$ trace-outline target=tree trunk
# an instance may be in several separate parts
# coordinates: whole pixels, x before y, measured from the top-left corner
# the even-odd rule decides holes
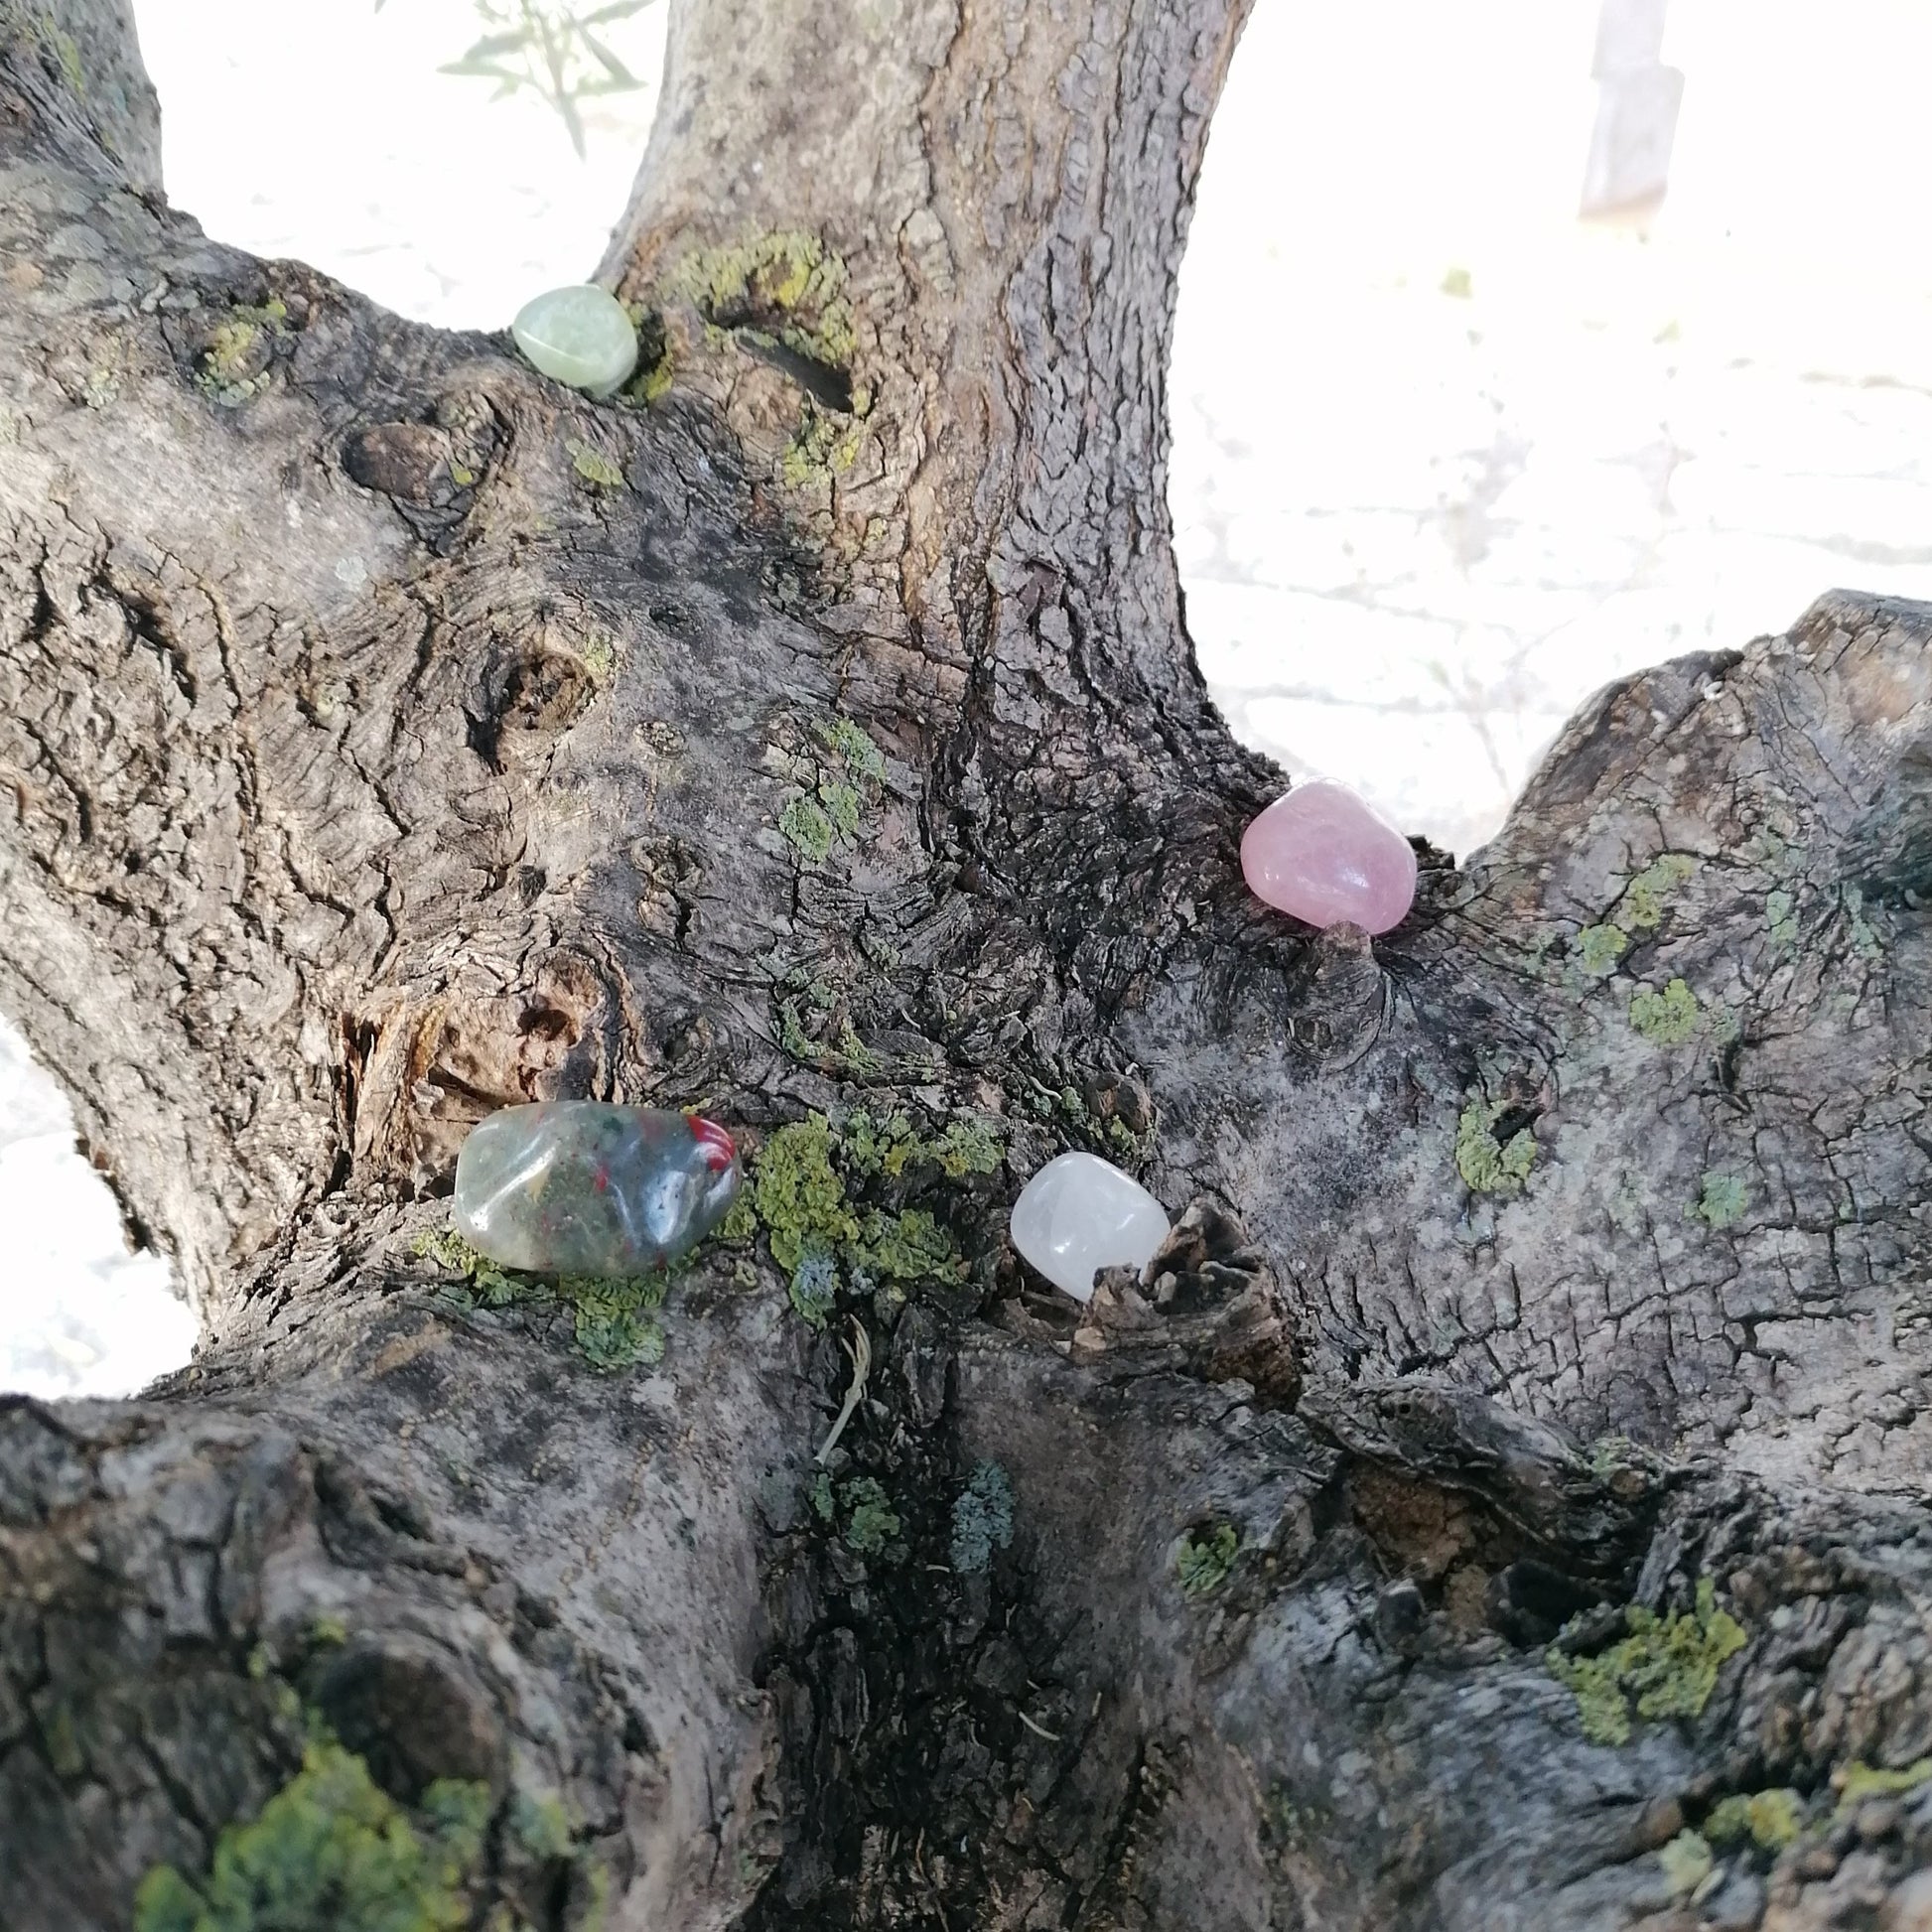
[[[1932,1561],[1926,1153],[1932,966],[1932,611],[1834,593],[1785,636],[1670,665],[1599,694],[1558,744],[1498,841],[1459,869],[1427,851],[1417,912],[1385,940],[1306,933],[1245,895],[1235,848],[1280,775],[1229,740],[1193,668],[1168,536],[1164,387],[1177,257],[1241,0],[1090,0],[957,12],[936,1],[675,3],[658,130],[605,273],[644,313],[650,367],[609,403],[558,389],[492,340],[409,326],[308,270],[214,246],[159,199],[155,115],[121,0],[0,5],[0,1000],[63,1081],[133,1228],[171,1253],[204,1321],[195,1365],[136,1403],[0,1404],[0,1895],[9,1932],[128,1925],[256,1925],[1533,1928],[1932,1926]],[[751,1145],[756,1213],[676,1280],[658,1316],[629,1292],[480,1271],[443,1233],[456,1147],[490,1108],[560,1094],[710,1107]],[[1003,1236],[1019,1181],[1063,1146],[1098,1148],[1186,1213],[1151,1282],[1108,1281],[1088,1311],[1030,1287]],[[319,1907],[246,1916],[245,1875]],[[838,1446],[818,1460],[858,1358],[871,1368]]]

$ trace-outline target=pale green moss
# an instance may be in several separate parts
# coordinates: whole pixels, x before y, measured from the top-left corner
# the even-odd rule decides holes
[[[1832,1781],[1838,1792],[1838,1808],[1842,1812],[1852,1809],[1866,1798],[1900,1795],[1917,1789],[1932,1779],[1932,1757],[1927,1755],[1900,1769],[1884,1769],[1871,1766],[1862,1760],[1852,1760],[1834,1772]]]
[[[586,441],[572,437],[566,444],[575,473],[595,489],[616,490],[624,487],[626,482],[622,469],[607,455]]]
[[[1716,1604],[1713,1583],[1707,1578],[1699,1581],[1694,1609],[1661,1617],[1637,1604],[1624,1610],[1626,1636],[1594,1657],[1573,1657],[1554,1645],[1545,1655],[1549,1670],[1575,1695],[1585,1735],[1601,1744],[1624,1744],[1631,1736],[1631,1704],[1640,1719],[1700,1716],[1716,1686],[1719,1670],[1747,1640],[1741,1625]]]
[[[1776,1852],[1796,1840],[1802,1828],[1802,1798],[1790,1788],[1775,1788],[1753,1793],[1728,1795],[1713,1808],[1704,1825],[1705,1836],[1716,1845],[1747,1837],[1761,1849]]]
[[[1742,1218],[1748,1203],[1748,1187],[1739,1176],[1708,1171],[1702,1177],[1700,1198],[1688,1211],[1714,1229],[1727,1228]]]
[[[1176,1559],[1176,1576],[1182,1592],[1190,1598],[1204,1595],[1218,1588],[1231,1572],[1239,1549],[1239,1537],[1234,1525],[1223,1523],[1208,1528],[1197,1535],[1191,1532],[1183,1538]]]
[[[1616,924],[1600,923],[1582,928],[1577,937],[1576,955],[1583,972],[1601,977],[1612,973],[1629,943],[1627,933]]]
[[[1454,1154],[1458,1173],[1472,1192],[1508,1195],[1520,1191],[1532,1169],[1537,1153],[1535,1139],[1527,1128],[1518,1131],[1505,1143],[1499,1143],[1492,1130],[1508,1110],[1505,1102],[1487,1102],[1477,1097],[1459,1115]]]
[[[1639,989],[1631,998],[1628,1014],[1633,1029],[1653,1043],[1663,1047],[1682,1044],[1697,1033],[1700,1020],[1700,1003],[1684,979],[1672,978],[1661,993],[1648,988]]]
[[[1714,1869],[1714,1860],[1710,1844],[1696,1831],[1685,1829],[1661,1849],[1658,1854],[1666,1884],[1674,1896],[1685,1897],[1695,1892]]]
[[[362,1759],[331,1741],[316,1741],[306,1751],[302,1768],[250,1823],[222,1830],[208,1871],[193,1881],[169,1864],[151,1869],[136,1892],[133,1932],[458,1932],[472,1921],[464,1886],[481,1854],[491,1803],[486,1785],[447,1779],[431,1785],[414,1820],[373,1782]]]

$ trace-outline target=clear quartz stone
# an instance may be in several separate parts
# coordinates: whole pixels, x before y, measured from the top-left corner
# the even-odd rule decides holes
[[[1096,1270],[1120,1265],[1143,1269],[1171,1232],[1168,1217],[1160,1202],[1129,1175],[1106,1161],[1086,1152],[1071,1152],[1053,1159],[1031,1177],[1014,1205],[1010,1226],[1012,1242],[1022,1257],[1062,1291],[1082,1303],[1092,1298]]]
[[[613,392],[633,372],[638,354],[637,333],[622,305],[607,291],[594,285],[577,285],[546,291],[525,305],[511,324],[511,335],[522,352],[537,369],[561,382],[603,397]]]
[[[699,1117],[653,1108],[579,1101],[502,1108],[474,1127],[458,1156],[454,1205],[455,1226],[480,1252],[503,1266],[530,1272],[624,1278],[650,1273],[687,1251],[721,1222],[739,1192],[742,1170],[726,1130]]]

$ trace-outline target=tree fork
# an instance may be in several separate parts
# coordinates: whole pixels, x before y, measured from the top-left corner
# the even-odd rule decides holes
[[[362,1758],[371,1806],[437,1846],[449,1792],[475,1794],[462,1906],[533,1925],[1473,1926],[1915,1925],[1928,1908],[1925,1255],[1929,613],[1835,593],[1786,635],[1622,681],[1579,714],[1496,842],[1459,869],[1428,853],[1418,913],[1378,945],[1295,937],[1240,890],[1237,833],[1278,780],[1225,736],[1187,650],[1166,519],[1164,372],[1186,207],[1240,9],[1177,4],[823,16],[679,7],[657,133],[607,266],[659,347],[632,394],[601,405],[556,389],[488,341],[408,326],[308,270],[215,246],[159,202],[155,113],[123,7],[72,0],[0,13],[0,1000],[62,1079],[132,1222],[171,1251],[205,1323],[195,1366],[140,1401],[0,1409],[0,1889],[16,1926],[121,1926],[160,1867],[199,1883],[224,1831],[265,1859],[336,1760],[299,1768],[312,1725]],[[559,1093],[710,1105],[751,1130],[760,1223],[673,1286],[656,1372],[608,1373],[647,1314],[583,1288],[453,1279],[442,1198],[462,1133],[492,1106]],[[1182,1217],[1158,1303],[1113,1280],[1086,1311],[1027,1292],[999,1232],[1018,1179],[1069,1140],[1132,1163]],[[809,1235],[844,1263],[822,1330],[787,1299]],[[814,1460],[857,1371],[856,1321],[872,1359],[838,1449]],[[396,1883],[425,1914],[447,1905],[430,1853]]]

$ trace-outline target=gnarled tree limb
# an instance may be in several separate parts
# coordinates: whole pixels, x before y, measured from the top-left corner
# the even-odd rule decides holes
[[[1275,777],[1227,738],[1191,665],[1167,534],[1163,374],[1185,212],[1240,10],[1180,0],[975,12],[680,8],[658,131],[607,272],[644,311],[653,361],[632,395],[597,404],[546,383],[495,341],[417,329],[305,269],[212,245],[155,195],[153,110],[122,14],[74,1],[9,15],[0,49],[0,999],[63,1080],[132,1221],[173,1253],[205,1320],[195,1366],[138,1402],[0,1411],[0,1893],[20,1928],[125,1925],[144,1873],[204,1871],[224,1832],[293,1792],[304,1724],[324,1725],[418,1821],[437,1778],[478,1786],[488,1821],[464,1896],[533,1926],[623,1925],[1810,1927],[1921,1923],[1932,1816],[1924,1567],[1929,614],[1836,593],[1784,636],[1623,681],[1579,716],[1495,844],[1459,869],[1427,852],[1417,913],[1383,941],[1305,933],[1244,895],[1235,844]],[[490,1107],[553,1094],[710,1105],[750,1130],[765,1234],[711,1253],[671,1291],[660,1365],[613,1374],[597,1302],[452,1284],[441,1204],[462,1133]],[[1185,1220],[1150,1282],[1108,1281],[1085,1312],[1030,1292],[1000,1233],[1017,1179],[1069,1140],[1130,1162]],[[848,1359],[786,1300],[783,1132],[818,1111],[844,1187],[842,1320],[862,1323],[873,1367],[822,1481],[811,1462],[848,1388]]]

